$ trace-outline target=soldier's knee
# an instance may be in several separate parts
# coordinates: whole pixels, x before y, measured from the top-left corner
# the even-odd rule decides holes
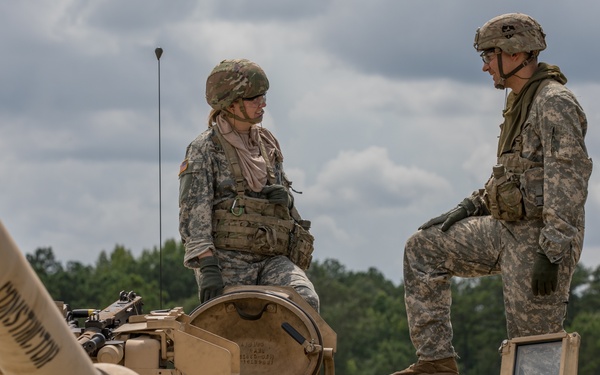
[[[306,300],[312,308],[313,307],[318,313],[320,310],[320,301],[319,297],[315,291],[306,286],[296,286],[295,289],[300,296]]]
[[[405,244],[404,252],[405,254],[405,258],[409,257],[416,251],[419,246],[418,244],[422,241],[423,233],[423,231],[418,231],[409,237]]]

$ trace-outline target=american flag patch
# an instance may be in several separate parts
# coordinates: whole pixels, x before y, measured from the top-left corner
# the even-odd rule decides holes
[[[189,165],[189,163],[188,159],[186,159],[181,163],[179,173],[180,176],[188,167]]]

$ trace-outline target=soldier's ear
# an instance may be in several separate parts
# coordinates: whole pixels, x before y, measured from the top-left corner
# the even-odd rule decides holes
[[[235,100],[237,101],[235,101],[231,104],[230,105],[228,108],[229,111],[234,111],[236,107],[236,103],[237,104],[239,105],[239,101]]]

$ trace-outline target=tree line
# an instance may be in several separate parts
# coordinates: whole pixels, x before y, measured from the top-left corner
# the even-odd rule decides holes
[[[415,351],[410,341],[404,301],[404,285],[396,285],[375,268],[364,271],[350,271],[336,259],[313,262],[308,273],[321,299],[321,316],[336,331],[338,339],[335,359],[336,375],[384,375],[404,368],[416,360]],[[123,246],[117,245],[111,253],[103,251],[92,266],[69,260],[64,264],[55,258],[52,248],[39,248],[32,254],[26,254],[27,259],[53,298],[67,303],[73,308],[102,309],[117,300],[122,290],[135,292],[143,297],[145,311],[182,306],[188,314],[199,304],[196,282],[192,271],[183,266],[184,248],[180,242],[168,239],[161,249],[144,250],[137,258]],[[460,357],[459,362],[462,375],[499,374],[501,360],[498,349],[506,334],[501,280],[497,275],[478,279],[457,279],[453,281],[452,323],[454,328],[454,345]],[[600,338],[600,267],[591,269],[579,264],[573,279],[565,327],[568,332],[578,332],[582,337],[579,359],[579,374],[600,374]]]

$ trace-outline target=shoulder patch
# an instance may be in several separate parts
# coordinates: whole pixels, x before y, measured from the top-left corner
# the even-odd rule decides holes
[[[180,165],[179,174],[177,175],[180,175],[187,170],[187,169],[189,165],[189,159],[186,158]]]

